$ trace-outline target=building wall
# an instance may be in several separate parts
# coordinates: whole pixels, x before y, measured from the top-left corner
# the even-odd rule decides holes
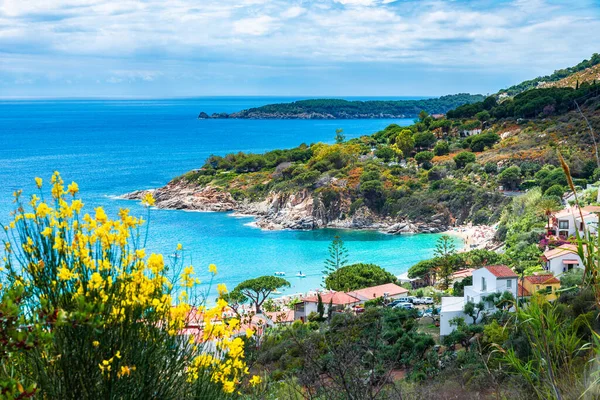
[[[532,294],[545,289],[549,286],[551,287],[551,292],[545,295],[548,301],[553,301],[557,299],[556,290],[560,289],[560,284],[547,284],[535,285],[525,279],[523,282],[523,285],[528,292]]]
[[[575,259],[579,261],[579,265],[573,265],[572,268],[584,268],[581,260],[577,254],[565,251],[565,253],[555,257],[548,261],[545,265],[545,269],[560,279],[560,275],[561,275],[565,272],[565,268],[569,266],[562,263],[565,260]]]

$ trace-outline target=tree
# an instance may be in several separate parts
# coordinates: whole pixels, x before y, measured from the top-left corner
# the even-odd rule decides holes
[[[340,144],[344,142],[345,140],[345,136],[343,133],[343,129],[339,128],[337,130],[336,128],[335,142],[338,144]]]
[[[428,131],[420,133],[417,133],[413,136],[415,144],[415,147],[422,149],[427,148],[429,148],[435,144],[437,139],[436,138],[434,134]]]
[[[397,157],[397,153],[390,147],[388,146],[377,149],[374,153],[376,157],[388,162]]]
[[[502,170],[498,176],[498,182],[502,184],[505,189],[512,190],[518,188],[521,181],[521,169],[517,166],[512,166]]]
[[[489,174],[493,174],[497,173],[498,169],[497,164],[492,162],[487,162],[484,166],[484,171]]]
[[[345,246],[343,241],[339,235],[335,235],[333,239],[328,248],[329,257],[325,261],[325,269],[321,272],[324,274],[324,278],[330,275],[337,270],[347,264],[348,260],[348,251]]]
[[[323,321],[324,320],[324,316],[325,310],[321,295],[319,292],[317,295],[318,299],[317,308],[317,312],[319,317],[319,321]]]
[[[453,287],[453,296],[464,296],[464,288],[465,286],[469,286],[473,284],[473,280],[472,276],[469,276],[459,281],[454,282]]]
[[[480,134],[472,137],[470,142],[470,146],[471,150],[475,152],[479,152],[483,151],[487,147],[491,147],[501,139],[497,134],[491,133],[483,133],[485,134]]]
[[[458,154],[454,157],[454,161],[456,165],[457,169],[461,169],[465,167],[467,164],[475,162],[476,160],[475,154],[471,153],[473,152],[464,151]]]
[[[247,303],[248,299],[241,291],[237,290],[233,290],[233,291],[226,293],[221,294],[219,298],[227,302],[229,307],[234,311],[239,319],[243,315],[238,311],[243,304]]]
[[[455,253],[456,247],[449,235],[443,235],[437,241],[434,253],[438,261],[438,275],[440,279],[442,289],[449,289],[452,274],[454,270],[451,260],[451,256]]]
[[[257,278],[246,280],[237,285],[234,291],[238,291],[251,300],[255,306],[256,314],[261,313],[260,307],[272,292],[282,287],[287,287],[291,286],[289,282],[283,278],[271,276],[262,276]]]
[[[477,320],[479,317],[482,311],[485,310],[485,304],[481,301],[477,303],[471,302],[473,301],[468,301],[465,305],[463,309],[463,312],[472,318],[473,318],[473,324],[476,324]]]
[[[565,188],[562,185],[556,184],[550,187],[544,192],[544,196],[555,196],[559,198],[563,198],[562,197],[565,192]]]
[[[418,164],[422,164],[430,162],[433,158],[434,156],[433,152],[429,151],[424,151],[417,153],[414,157]]]
[[[438,141],[434,148],[434,153],[436,156],[440,156],[444,155],[449,154],[450,150],[449,145],[447,141],[441,140],[442,141]]]
[[[415,145],[415,140],[414,142],[412,131],[409,129],[403,129],[395,138],[395,143],[398,148],[402,153],[405,158],[409,156],[413,149]]]
[[[390,283],[396,282],[396,277],[392,274],[377,265],[359,263],[342,267],[328,275],[325,279],[325,285],[327,289],[338,291],[349,291]]]
[[[537,205],[538,209],[538,213],[544,216],[548,221],[547,229],[550,230],[550,220],[553,214],[557,211],[561,209],[561,205],[556,199],[552,198],[542,198]]]
[[[437,260],[433,259],[421,261],[411,267],[408,271],[408,276],[411,280],[416,278],[424,280],[427,285],[433,285],[435,282],[435,273],[437,266]]]

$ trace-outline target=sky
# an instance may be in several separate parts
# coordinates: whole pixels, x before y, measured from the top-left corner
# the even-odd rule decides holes
[[[0,0],[0,97],[171,97],[204,96],[433,96],[463,92],[491,94],[504,87],[575,64],[600,50],[600,0],[566,1],[532,0],[476,1],[342,0]]]

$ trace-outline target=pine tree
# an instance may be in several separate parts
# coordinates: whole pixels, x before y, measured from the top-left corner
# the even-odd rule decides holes
[[[454,268],[451,261],[451,257],[455,252],[456,248],[450,236],[444,235],[438,239],[434,252],[435,257],[439,259],[438,270],[438,275],[441,282],[441,287],[444,289],[448,289]]]
[[[343,129],[339,128],[337,130],[336,128],[335,142],[338,144],[340,144],[344,142],[345,140],[345,136],[343,133]]]
[[[325,311],[324,306],[320,293],[318,294],[317,295],[318,299],[317,308],[317,312],[319,316],[319,321],[323,321],[324,319],[324,315]]]
[[[330,244],[328,248],[329,258],[325,260],[325,268],[322,272],[324,275],[323,280],[330,274],[334,272],[346,264],[348,260],[348,251],[345,246],[343,241],[340,236],[336,235],[333,240]]]

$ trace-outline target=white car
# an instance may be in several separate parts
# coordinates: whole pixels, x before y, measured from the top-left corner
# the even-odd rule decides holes
[[[407,303],[399,303],[393,306],[393,308],[398,308],[411,309],[415,308],[414,307],[412,303],[405,302]]]
[[[419,304],[434,304],[434,300],[430,297],[424,297],[421,299],[421,303]]]

